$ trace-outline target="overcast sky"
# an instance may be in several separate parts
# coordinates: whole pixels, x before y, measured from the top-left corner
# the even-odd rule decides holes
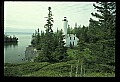
[[[96,2],[42,2],[38,1],[38,2],[28,1],[24,2],[26,1],[5,1],[4,4],[4,31],[7,32],[33,32],[38,28],[43,31],[45,30],[44,26],[46,23],[46,18],[44,18],[48,16],[48,7],[51,7],[52,14],[55,16],[53,16],[54,22],[53,27],[53,31],[56,31],[57,27],[58,29],[62,29],[63,25],[63,21],[62,21],[64,17],[67,17],[68,21],[68,25],[69,23],[70,27],[74,27],[76,22],[78,26],[79,25],[84,26],[82,25],[88,26],[89,24],[89,20],[91,16],[91,12],[95,12],[95,10],[92,4]]]

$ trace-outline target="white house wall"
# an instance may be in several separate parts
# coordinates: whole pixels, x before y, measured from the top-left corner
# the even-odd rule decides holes
[[[77,46],[78,40],[79,40],[74,34],[70,34],[70,37],[69,35],[68,33],[68,37],[66,39],[66,46],[69,47],[70,45],[70,41],[73,46]],[[75,41],[74,39],[75,36]],[[70,38],[71,36],[71,40]]]

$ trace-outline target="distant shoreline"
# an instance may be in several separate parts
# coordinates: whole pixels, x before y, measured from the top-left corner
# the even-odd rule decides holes
[[[4,32],[4,34],[14,34],[12,33],[17,34],[34,34],[31,32]]]

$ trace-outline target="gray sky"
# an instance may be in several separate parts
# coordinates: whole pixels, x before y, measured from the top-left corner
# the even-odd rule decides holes
[[[89,21],[90,17],[94,18],[91,16],[91,12],[95,12],[95,10],[92,4],[96,2],[42,2],[38,1],[38,2],[28,1],[24,2],[26,1],[5,1],[4,4],[4,31],[7,32],[33,32],[38,28],[43,31],[45,30],[44,26],[46,23],[46,18],[43,17],[47,17],[48,13],[48,7],[51,7],[52,14],[55,16],[53,16],[54,22],[53,27],[53,31],[57,31],[56,30],[58,26],[58,29],[62,29],[63,25],[63,21],[62,21],[65,16],[66,16],[68,20],[68,24],[72,27],[76,26],[75,25],[76,22],[78,26],[79,25],[83,26],[83,25],[87,26],[89,25]]]

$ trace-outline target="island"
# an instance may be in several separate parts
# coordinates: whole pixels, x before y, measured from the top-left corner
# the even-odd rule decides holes
[[[14,36],[16,35],[13,35],[13,37],[8,35],[5,35],[4,33],[4,42],[7,43],[14,43],[18,42],[18,38]]]

